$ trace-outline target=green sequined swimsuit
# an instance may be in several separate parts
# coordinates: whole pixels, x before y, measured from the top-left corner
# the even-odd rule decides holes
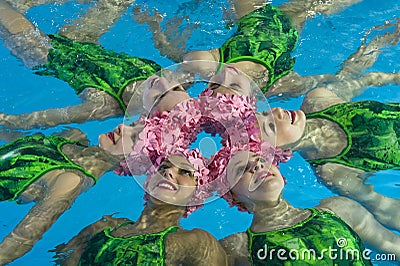
[[[357,102],[341,103],[330,107],[324,110],[307,115],[307,119],[316,118],[326,119],[338,124],[343,129],[347,136],[348,146],[338,155],[331,158],[325,158],[309,161],[312,165],[317,166],[330,162],[340,164],[370,172],[389,169],[396,170],[400,169],[400,103],[382,103],[374,101],[359,101]]]
[[[309,209],[313,213],[307,219],[291,227],[264,233],[256,233],[248,229],[247,231],[251,265],[297,265],[301,266],[308,265],[336,265],[340,266],[345,265],[372,265],[371,261],[363,259],[362,253],[365,248],[358,235],[342,220],[339,217],[328,211],[319,211],[315,209]]]
[[[16,140],[0,147],[0,201],[10,200],[14,200],[31,184],[48,172],[57,169],[76,169],[91,177],[96,181],[96,177],[82,167],[76,164],[67,157],[62,151],[62,146],[66,144],[79,144],[75,141],[71,141],[58,136],[28,136]]]
[[[261,90],[265,93],[271,85],[277,80],[291,71],[296,60],[290,56],[291,52],[295,49],[298,39],[298,33],[290,18],[284,14],[281,10],[271,5],[268,5],[253,11],[239,19],[236,33],[227,41],[223,45],[220,49],[220,63],[230,63],[242,61],[252,61],[263,65],[269,70],[269,77],[267,85]]]
[[[137,235],[129,237],[116,237],[112,236],[113,229],[107,228],[93,237],[89,242],[89,246],[82,255],[79,265],[129,265],[158,266],[165,265],[165,241],[166,237],[169,233],[177,231],[178,227],[172,226],[158,233]],[[114,229],[117,229],[130,223],[124,223]]]
[[[64,81],[68,82],[71,87],[75,89],[76,94],[80,94],[85,88],[90,87],[96,88],[106,92],[114,98],[119,104],[122,110],[126,111],[126,105],[122,99],[122,94],[126,86],[131,82],[138,80],[144,80],[162,69],[161,67],[153,61],[131,56],[124,53],[118,53],[105,49],[99,45],[91,43],[87,43],[75,42],[65,37],[58,35],[50,35],[52,48],[49,52],[46,64],[38,66],[34,68],[36,74],[49,76],[53,76]]]

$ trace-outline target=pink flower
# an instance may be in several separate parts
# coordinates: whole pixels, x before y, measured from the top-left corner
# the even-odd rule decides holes
[[[289,160],[292,155],[290,151],[283,151],[274,147],[260,139],[260,132],[255,115],[256,99],[237,95],[224,95],[217,93],[216,97],[212,96],[213,92],[208,88],[199,95],[198,99],[192,99],[179,103],[169,112],[157,112],[146,118],[141,118],[145,125],[131,154],[120,165],[115,171],[117,174],[128,175],[133,175],[146,172],[149,174],[154,172],[164,159],[171,155],[180,154],[186,157],[194,165],[199,182],[194,196],[190,204],[187,208],[187,214],[201,206],[205,199],[210,196],[215,188],[221,196],[230,190],[225,179],[226,166],[233,155],[242,150],[248,150],[264,156],[271,159],[274,164]],[[222,138],[221,143],[223,147],[207,161],[198,149],[190,150],[190,144],[196,140],[197,134],[204,131],[213,135],[219,134]],[[229,195],[224,197],[229,199]]]

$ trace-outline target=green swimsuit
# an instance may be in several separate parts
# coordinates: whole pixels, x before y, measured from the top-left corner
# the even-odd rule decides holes
[[[64,138],[56,136],[28,136],[16,140],[0,147],[0,201],[10,200],[14,200],[31,184],[46,173],[56,169],[76,169],[91,177],[96,181],[98,178],[93,175],[80,166],[71,161],[61,150],[63,145],[68,144],[78,144],[77,142],[68,140]]]
[[[268,232],[258,233],[253,232],[250,228],[247,231],[249,241],[248,246],[252,265],[297,265],[301,266],[308,265],[336,265],[340,266],[345,265],[372,265],[371,261],[363,259],[362,253],[365,248],[358,235],[343,221],[339,217],[328,211],[319,211],[315,209],[309,209],[312,213],[310,217],[303,221],[291,227]]]
[[[79,265],[131,265],[156,266],[165,265],[165,241],[166,237],[169,233],[177,231],[178,227],[172,226],[158,233],[137,235],[129,237],[116,237],[112,236],[113,229],[108,228],[97,234],[89,241],[89,245],[81,257]],[[125,222],[116,228],[130,224]]]
[[[52,48],[49,52],[47,63],[34,68],[36,74],[49,76],[53,76],[69,83],[69,85],[75,89],[76,94],[81,93],[85,88],[90,87],[96,88],[106,92],[114,98],[119,104],[122,110],[126,111],[126,105],[122,99],[122,94],[125,87],[131,82],[138,80],[144,80],[161,70],[161,67],[153,61],[130,56],[124,53],[118,53],[105,49],[99,45],[91,43],[85,43],[75,42],[65,37],[58,35],[50,35]]]
[[[348,146],[338,155],[331,158],[325,158],[309,161],[312,165],[316,166],[331,162],[348,166],[370,172],[389,169],[396,170],[400,170],[400,104],[396,103],[382,103],[374,101],[360,101],[356,102],[342,103],[330,107],[324,110],[307,115],[307,119],[316,118],[326,119],[336,123],[343,129],[347,136]]]
[[[220,49],[220,63],[230,63],[242,61],[252,61],[263,65],[269,70],[269,78],[266,87],[262,88],[262,92],[266,92],[271,85],[277,80],[291,71],[296,60],[290,56],[291,52],[295,49],[298,39],[298,33],[296,29],[293,25],[290,18],[277,8],[271,5],[266,5],[242,17],[239,21],[236,33],[227,41],[223,45]]]

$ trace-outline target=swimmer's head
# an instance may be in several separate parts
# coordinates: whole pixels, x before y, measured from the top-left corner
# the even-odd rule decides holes
[[[193,196],[198,183],[198,178],[195,174],[195,169],[188,159],[181,155],[172,155],[164,160],[159,166],[154,174],[148,177],[145,189],[149,196],[149,200],[156,204],[168,204],[180,206],[186,206]]]
[[[218,93],[225,94],[231,94],[245,96],[251,96],[253,93],[253,85],[250,78],[232,64],[229,64],[224,66],[221,70],[210,79],[209,84],[209,88],[214,91],[214,94]]]
[[[240,211],[244,211],[253,212],[257,204],[272,204],[279,202],[282,196],[282,191],[286,182],[284,178],[277,167],[264,158],[254,153],[246,151],[240,151],[231,158],[227,166],[226,173],[226,180],[231,189],[223,197],[231,205],[236,205]]]
[[[294,143],[300,140],[304,133],[306,121],[306,117],[303,111],[299,110],[287,110],[280,108],[273,108],[265,112],[256,113],[256,115],[261,132],[263,140],[273,143],[278,147],[286,149],[291,147]]]
[[[168,81],[166,78],[157,76],[150,76],[145,82],[145,88],[143,94],[143,107],[148,113],[152,113],[156,111],[162,112],[165,111],[169,111],[177,104],[190,98],[188,94],[181,84],[175,81]]]
[[[120,124],[112,131],[105,134],[99,134],[99,147],[109,152],[114,155],[125,155],[129,154],[132,150],[138,135],[140,133],[144,126],[143,124],[135,124],[130,126],[122,124]]]
[[[148,171],[148,176],[144,185],[146,192],[145,199],[157,204],[167,204],[179,206],[185,206],[185,211],[182,217],[185,217],[202,206],[207,198],[212,195],[212,191],[210,182],[212,181],[208,173],[205,161],[197,151],[192,151],[173,154],[162,160],[154,173],[153,170]]]

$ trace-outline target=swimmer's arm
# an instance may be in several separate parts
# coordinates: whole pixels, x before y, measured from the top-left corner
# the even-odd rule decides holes
[[[0,1],[0,29],[0,38],[4,41],[4,45],[9,49],[12,54],[23,61],[26,67],[30,68],[36,65],[45,63],[47,60],[48,51],[50,48],[48,36],[40,31],[23,15],[16,11],[13,7],[2,1]]]
[[[357,78],[351,79],[339,80],[333,86],[328,86],[329,90],[337,95],[342,99],[346,101],[351,101],[355,97],[362,94],[364,91],[370,87],[382,87],[388,85],[400,85],[400,72],[395,73],[381,72],[369,72],[364,74],[360,74]]]
[[[55,3],[59,5],[69,2],[74,1],[72,0],[51,0],[41,1],[35,0],[21,1],[17,1],[9,0],[8,4],[9,3],[12,4],[12,7],[17,10],[21,13],[24,13],[31,8],[35,6],[39,6],[45,4]],[[85,4],[89,3],[94,0],[78,0],[80,1],[76,1],[80,4]]]
[[[370,212],[357,202],[348,198],[338,196],[340,197],[333,197],[322,200],[318,208],[327,209],[332,211],[346,222],[360,237],[363,242],[370,246],[387,254],[396,254],[397,260],[400,260],[400,236],[387,229],[378,222]],[[394,213],[399,210],[393,210]]]
[[[310,113],[322,110],[336,104],[349,101],[354,97],[360,94],[369,87],[375,86],[379,87],[391,84],[396,85],[400,85],[400,72],[394,73],[374,72],[370,72],[361,75],[357,78],[340,80],[339,78],[333,83],[318,87],[307,93],[302,103],[301,109],[306,113]]]
[[[166,29],[162,30],[161,23],[163,20],[163,16],[157,10],[153,9],[154,14],[152,16],[149,11],[140,6],[136,6],[133,10],[134,18],[135,22],[142,24],[147,24],[149,29],[153,34],[153,39],[155,47],[159,50],[160,54],[167,57],[175,62],[181,62],[185,53],[186,42],[190,37],[193,30],[196,26],[191,25],[187,26],[183,29],[177,29],[177,27],[181,25],[182,21],[187,18],[174,17],[170,18],[165,24]]]
[[[0,128],[0,139],[1,141],[10,142],[22,137],[23,137],[29,134],[29,133],[22,132],[13,130],[10,130],[6,128]]]
[[[383,51],[383,49],[387,48],[390,46],[394,46],[398,44],[400,36],[400,22],[394,19],[395,23],[389,23],[382,26],[378,26],[371,29],[364,37],[364,41],[361,45],[356,52],[349,56],[341,65],[341,70],[337,74],[337,76],[342,77],[350,77],[352,78],[357,77],[365,70],[374,65],[378,57]],[[387,32],[381,35],[377,35],[374,39],[367,43],[365,40],[372,31],[376,28],[381,30],[384,28],[391,28],[391,27],[395,28],[393,33]]]
[[[374,72],[364,73],[362,72],[374,65],[379,55],[387,48],[398,44],[400,37],[400,22],[394,19],[394,23],[390,23],[373,28],[366,34],[365,39],[376,28],[381,30],[384,28],[394,28],[393,32],[387,32],[381,35],[377,35],[374,39],[369,42],[365,42],[359,47],[357,51],[348,57],[341,65],[341,70],[336,75],[337,79],[336,83],[329,85],[330,90],[346,101],[350,101],[355,97],[363,93],[368,88],[374,86],[381,87],[389,84],[396,85],[400,84],[400,73],[394,73]]]
[[[105,33],[112,28],[114,24],[123,14],[127,10],[129,6],[135,2],[135,0],[99,0],[93,5],[89,7],[84,16],[80,17],[69,24],[64,25],[60,30],[60,34],[69,38],[75,41],[97,43],[99,38]]]
[[[173,265],[196,265],[200,266],[219,265],[223,266],[227,264],[227,258],[225,252],[217,240],[209,233],[203,230],[198,229],[194,229],[189,231],[185,230],[180,230],[176,232],[169,234],[166,239],[166,259]]]
[[[298,28],[299,31],[301,31],[307,19],[311,19],[318,14],[322,14],[327,16],[338,13],[350,6],[362,1],[363,0],[340,0],[330,1],[326,0],[322,1],[306,0],[291,0],[279,5],[279,8],[284,12],[290,17],[291,17],[294,23]]]
[[[289,72],[289,73],[278,80],[271,86],[265,94],[266,97],[270,97],[279,96],[280,99],[285,98],[297,97],[303,95],[316,88],[320,83],[325,83],[335,78],[329,74],[309,76],[301,76],[294,71]]]
[[[226,237],[222,239],[219,241],[224,249],[227,255],[228,259],[228,265],[250,265],[249,259],[249,255],[247,243],[248,243],[248,238],[246,233],[238,233]]]
[[[42,238],[42,236],[54,223],[65,210],[69,209],[72,203],[79,194],[81,190],[82,178],[78,175],[72,172],[66,172],[53,177],[56,178],[49,188],[48,194],[42,199],[37,202],[23,219],[16,227],[3,241],[0,245],[0,264],[10,262],[22,256],[29,251],[30,251],[35,243]]]
[[[125,218],[115,218],[107,214],[97,221],[89,225],[83,229],[67,243],[61,244],[55,247],[55,249],[50,251],[57,253],[54,257],[56,260],[57,265],[77,265],[81,257],[87,246],[89,240],[95,236],[98,233],[109,227],[113,228],[120,224],[129,221]]]
[[[400,37],[400,23],[396,21],[396,23],[386,25],[383,27],[394,27],[394,32],[376,36],[371,42],[363,43],[355,53],[351,55],[342,63],[340,71],[335,75],[324,75],[308,76],[302,77],[293,72],[277,81],[265,95],[270,96],[280,95],[293,97],[308,93],[307,98],[303,103],[305,112],[310,112],[306,110],[318,111],[337,103],[351,100],[365,91],[368,87],[377,86],[384,86],[389,84],[396,85],[400,84],[400,73],[394,73],[374,72],[362,73],[367,69],[373,65],[384,47],[397,45]],[[317,100],[309,101],[313,98]]]
[[[102,101],[96,98],[96,101],[85,101],[81,104],[60,108],[56,108],[15,115],[0,113],[0,126],[13,130],[18,129],[24,129],[24,130],[36,128],[44,128],[53,127],[61,124],[78,123],[82,123],[91,120],[99,120],[111,117],[122,116],[123,114],[119,106],[111,99],[112,103],[104,97]]]
[[[333,92],[327,88],[325,87],[319,87],[307,93],[303,100],[301,107],[301,110],[307,114],[325,109],[333,105],[344,102],[344,100],[339,97]]]
[[[231,9],[233,12],[235,16],[236,21],[237,21],[244,16],[255,10],[264,6],[268,3],[264,0],[230,0],[227,2],[229,2]]]

